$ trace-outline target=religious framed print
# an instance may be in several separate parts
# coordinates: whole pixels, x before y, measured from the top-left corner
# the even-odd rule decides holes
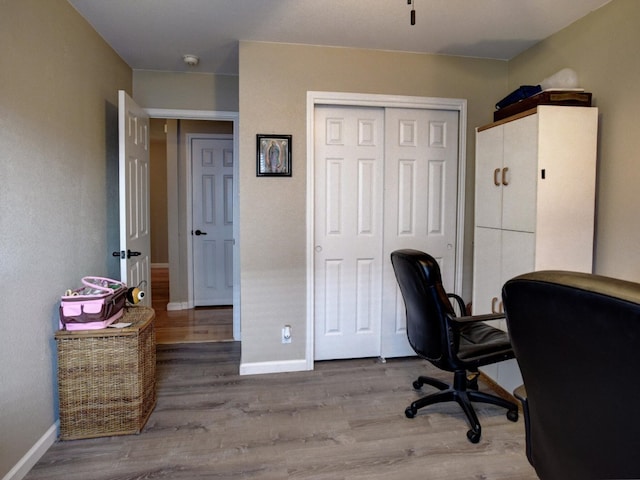
[[[261,134],[257,134],[257,176],[291,176],[291,164],[292,160],[291,155],[291,135]]]

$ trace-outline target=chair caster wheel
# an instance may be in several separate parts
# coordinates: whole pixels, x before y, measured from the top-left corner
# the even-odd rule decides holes
[[[519,417],[519,415],[517,410],[509,410],[506,415],[509,420],[513,422],[517,422]]]
[[[417,380],[412,383],[414,389],[419,390],[421,389],[423,385],[424,384]]]
[[[481,433],[473,430],[469,430],[467,433],[467,437],[470,442],[475,444],[479,442],[481,435]]]
[[[405,410],[405,414],[407,418],[414,418],[417,412],[414,408],[410,407],[407,407]]]

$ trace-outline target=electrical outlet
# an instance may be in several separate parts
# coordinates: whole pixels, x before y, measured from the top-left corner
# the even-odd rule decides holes
[[[285,344],[291,343],[291,336],[292,338],[291,332],[291,328],[289,325],[285,325],[282,329],[282,343]]]

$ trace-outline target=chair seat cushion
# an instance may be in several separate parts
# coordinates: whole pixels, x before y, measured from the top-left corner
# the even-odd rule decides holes
[[[491,362],[485,357],[492,354],[512,356],[510,341],[507,333],[483,322],[464,324],[460,329],[460,341],[458,353],[458,358],[466,362],[471,362],[479,360],[478,365],[483,365]]]

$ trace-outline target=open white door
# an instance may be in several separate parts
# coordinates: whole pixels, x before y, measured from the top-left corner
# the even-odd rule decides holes
[[[144,282],[143,289],[146,295],[141,303],[151,307],[150,274],[150,242],[149,169],[149,117],[122,89],[119,93],[119,203],[120,225],[120,259],[121,280],[129,286],[136,286]]]

